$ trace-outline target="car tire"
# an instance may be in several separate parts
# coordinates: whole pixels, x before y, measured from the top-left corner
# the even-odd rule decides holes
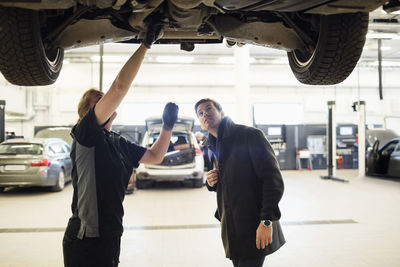
[[[368,25],[369,13],[350,13],[348,14],[340,14],[336,15],[320,16],[319,25],[319,32],[308,33],[315,38],[313,38],[316,44],[312,52],[308,52],[296,50],[287,53],[291,69],[297,79],[302,83],[312,85],[330,85],[337,84],[345,80],[351,73],[355,67],[361,55],[365,41]]]
[[[193,182],[193,187],[196,188],[200,188],[204,185],[203,178],[198,178],[200,179],[193,179],[192,184]]]
[[[54,192],[59,192],[63,190],[65,186],[65,174],[63,169],[61,169],[58,176],[56,184],[50,189]]]
[[[42,41],[39,12],[38,11],[16,8],[10,8],[0,7],[0,71],[9,82],[15,85],[24,86],[32,86],[53,84],[58,77],[61,69],[64,56],[64,49],[58,48],[49,50],[45,49]]]
[[[153,185],[153,181],[146,180],[142,180],[136,179],[136,188],[139,189],[145,189],[151,187]]]

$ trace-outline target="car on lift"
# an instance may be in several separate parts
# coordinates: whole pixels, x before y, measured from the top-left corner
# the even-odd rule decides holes
[[[204,183],[204,159],[198,143],[193,132],[194,123],[194,119],[189,117],[180,116],[174,126],[168,150],[160,164],[142,164],[135,170],[136,176],[136,188],[141,189],[151,186],[155,182],[181,182],[192,187],[202,187]],[[162,125],[162,118],[157,116],[146,119],[146,131],[143,137],[141,146],[145,147],[150,147],[159,137]]]
[[[195,44],[206,43],[220,43],[225,39],[229,46],[251,44],[286,50],[290,66],[296,78],[304,84],[319,85],[328,85],[340,83],[348,77],[356,65],[362,53],[368,27],[369,13],[381,6],[389,10],[400,3],[396,0],[390,0],[390,7],[384,4],[389,0],[197,0],[186,1],[180,0],[47,0],[35,1],[21,0],[17,1],[3,0],[0,3],[0,71],[9,82],[16,85],[29,86],[48,85],[54,83],[58,77],[63,64],[64,50],[110,42],[139,43],[147,29],[148,21],[158,18],[165,25],[163,37],[157,42],[167,44],[180,44],[182,50],[192,51]]]
[[[366,174],[376,176],[385,176],[396,177],[400,178],[400,137],[394,131],[387,129],[372,129],[367,131],[367,139],[369,144],[373,144],[367,149],[367,159]]]
[[[48,187],[53,191],[63,191],[65,183],[71,180],[72,163],[70,157],[70,147],[64,140],[57,138],[43,138],[21,139],[10,139],[0,143],[0,192],[3,192],[6,187],[24,187],[39,186]]]

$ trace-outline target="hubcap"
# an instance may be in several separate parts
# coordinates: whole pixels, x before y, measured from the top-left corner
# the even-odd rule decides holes
[[[59,174],[58,184],[60,188],[63,188],[65,184],[65,176],[63,170],[61,170]]]

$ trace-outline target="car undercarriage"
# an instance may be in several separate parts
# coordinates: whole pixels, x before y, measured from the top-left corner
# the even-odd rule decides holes
[[[315,0],[309,1],[293,0],[289,1],[189,0],[138,0],[134,1],[118,0],[78,0],[58,1],[44,0],[39,2],[25,1],[0,1],[0,70],[9,82],[18,85],[30,86],[51,84],[55,82],[61,70],[64,50],[110,42],[140,43],[147,29],[147,20],[157,18],[164,26],[164,35],[157,43],[170,44],[180,44],[182,50],[193,51],[195,44],[220,43],[225,39],[229,46],[251,44],[284,50],[288,53],[289,63],[296,78],[304,84],[325,85],[340,83],[349,76],[357,63],[362,51],[368,26],[368,13],[387,2],[383,0],[343,0],[333,1]]]

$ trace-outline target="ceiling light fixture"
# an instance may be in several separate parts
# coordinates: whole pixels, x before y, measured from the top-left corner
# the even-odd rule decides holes
[[[366,38],[369,39],[396,39],[400,36],[396,33],[392,33],[378,32],[373,32],[371,33],[367,33]]]
[[[115,63],[126,62],[130,57],[131,56],[117,55],[104,55],[103,58],[103,62],[106,62],[111,63],[111,62]],[[91,60],[94,62],[99,62],[100,60],[100,56],[96,55],[95,56],[91,56]]]
[[[157,56],[156,59],[157,62],[162,63],[193,63],[194,61],[194,57],[190,56]]]
[[[218,63],[221,64],[233,64],[235,62],[235,58],[231,56],[221,56],[223,57],[218,57]]]

